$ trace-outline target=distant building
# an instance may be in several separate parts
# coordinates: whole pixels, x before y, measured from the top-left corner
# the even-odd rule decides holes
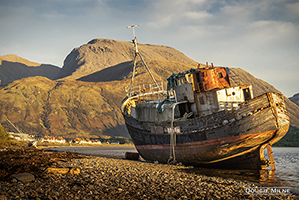
[[[85,139],[77,138],[71,141],[74,143],[79,144],[89,144],[100,145],[103,143],[101,141],[97,140],[93,140]]]
[[[92,144],[102,144],[102,142],[98,140],[92,140]]]
[[[66,140],[62,137],[49,136],[45,136],[39,140],[39,142],[43,142],[56,143],[62,143],[62,144],[66,143]]]
[[[62,137],[58,137],[57,139],[56,137],[56,142],[59,143],[66,143],[66,140]]]
[[[119,144],[119,141],[111,141],[111,144]]]
[[[81,144],[91,144],[92,143],[91,140],[87,139],[76,138],[74,141],[76,142],[74,143]]]

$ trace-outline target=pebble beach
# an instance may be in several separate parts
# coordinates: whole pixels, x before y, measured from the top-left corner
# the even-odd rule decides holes
[[[29,182],[24,182],[13,179],[9,181],[0,181],[0,200],[5,199],[296,199],[299,197],[292,194],[286,195],[249,195],[245,193],[248,188],[258,188],[259,186],[253,183],[231,179],[226,179],[218,177],[210,177],[193,173],[188,173],[184,170],[189,167],[174,165],[167,165],[163,164],[112,158],[88,156],[84,158],[72,159],[69,161],[54,162],[51,167],[72,168],[78,168],[81,172],[77,174],[52,174],[42,173]]]

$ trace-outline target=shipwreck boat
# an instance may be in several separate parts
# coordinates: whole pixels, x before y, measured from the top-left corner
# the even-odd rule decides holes
[[[275,167],[271,146],[285,135],[289,128],[289,119],[283,95],[270,92],[253,98],[252,85],[232,85],[226,67],[214,67],[213,64],[204,66],[200,65],[195,69],[172,75],[168,78],[167,90],[163,90],[163,84],[155,81],[142,57],[138,51],[135,34],[133,42],[135,46],[135,58],[131,86],[126,88],[127,94],[121,105],[121,109],[127,129],[138,152],[145,160],[163,163],[175,163],[180,162],[186,166],[243,169],[266,169],[270,165],[274,171]],[[133,86],[136,64],[136,60],[139,55],[155,84]],[[269,159],[265,160],[264,149],[268,149]]]

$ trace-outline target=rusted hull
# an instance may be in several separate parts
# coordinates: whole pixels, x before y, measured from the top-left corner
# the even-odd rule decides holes
[[[218,163],[223,163],[223,161],[228,160],[235,157],[240,156],[254,152],[258,147],[257,143],[261,144],[266,141],[273,135],[273,132],[267,132],[259,134],[252,134],[244,136],[238,136],[222,139],[213,140],[209,140],[201,144],[198,142],[187,143],[183,144],[179,144],[175,146],[175,156],[177,161],[182,163],[188,166],[190,165],[195,166],[210,166],[224,168]],[[140,154],[147,160],[156,160],[163,163],[167,162],[171,153],[172,149],[170,145],[135,145]],[[235,169],[238,166],[234,166]]]
[[[284,136],[288,130],[289,126],[289,119],[287,115],[284,102],[279,95],[272,93],[268,93],[244,103],[238,110],[220,112],[204,117],[174,121],[173,127],[179,127],[181,131],[171,136],[169,133],[161,131],[171,127],[171,122],[155,123],[140,121],[126,114],[124,116],[128,130],[135,145],[137,150],[145,160],[156,161],[163,163],[167,163],[173,158],[177,161],[189,166],[204,166],[216,168],[255,169],[262,169],[265,161],[261,150],[268,145],[270,146]],[[226,119],[228,123],[223,123]]]

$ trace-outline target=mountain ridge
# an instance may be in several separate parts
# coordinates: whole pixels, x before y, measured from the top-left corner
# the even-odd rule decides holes
[[[9,55],[0,56],[0,84],[4,85],[23,78],[37,76],[43,76],[53,80],[61,69],[61,68],[58,67],[53,65],[48,64],[44,64],[28,61],[30,60],[25,59],[13,54],[7,54]]]
[[[40,64],[42,63],[33,62],[21,57],[14,54],[8,54],[6,55],[0,56],[0,66],[2,63],[2,61],[15,62],[25,64],[25,65],[34,67],[42,65]]]
[[[131,42],[127,42],[115,40],[107,39],[94,39],[83,45],[79,47],[72,50],[65,59],[64,64],[56,79],[70,80],[79,79],[84,76],[90,75],[90,74],[115,65],[120,64],[124,62],[129,62],[133,60],[134,56],[134,47]],[[144,44],[138,43],[138,48],[142,55],[144,59],[167,60],[177,61],[188,64],[194,64],[196,67],[196,62],[184,55],[184,54],[173,48],[165,46],[157,45]]]
[[[294,94],[292,97],[291,97],[288,99],[297,105],[299,106],[299,93]]]

